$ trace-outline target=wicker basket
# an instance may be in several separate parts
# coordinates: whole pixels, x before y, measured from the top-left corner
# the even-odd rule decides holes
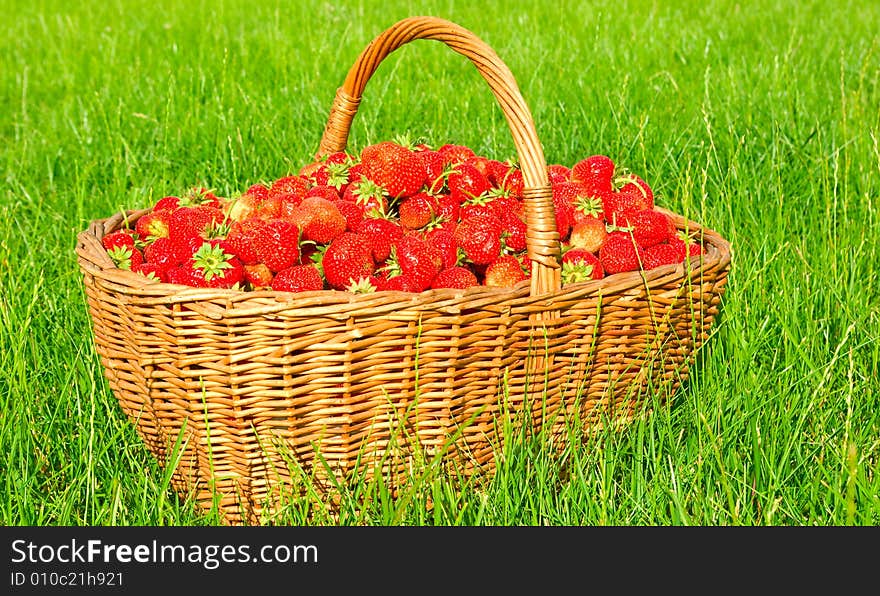
[[[383,474],[392,486],[409,472],[416,458],[428,458],[461,474],[492,473],[510,429],[544,430],[550,438],[563,436],[574,419],[585,433],[605,423],[625,423],[646,410],[649,396],[670,395],[688,375],[688,366],[716,318],[730,265],[730,244],[716,233],[669,211],[677,227],[701,235],[706,252],[692,262],[562,287],[558,259],[560,249],[546,164],[529,110],[509,70],[492,49],[467,30],[440,18],[413,17],[394,24],[364,49],[336,94],[320,146],[321,155],[345,149],[350,126],[365,86],[381,61],[398,47],[417,39],[436,39],[471,60],[491,88],[509,124],[524,176],[531,279],[511,289],[432,290],[417,294],[386,291],[369,294],[326,291],[297,294],[192,288],[152,281],[115,267],[100,244],[103,236],[121,227],[123,214],[92,222],[78,237],[77,252],[85,286],[96,348],[113,393],[160,464],[173,467],[172,484],[180,494],[193,496],[206,510],[216,506],[228,524],[252,523],[273,510],[275,501],[305,471],[316,482],[331,478],[343,481],[356,470]],[[130,223],[148,211],[131,211],[124,215]]]

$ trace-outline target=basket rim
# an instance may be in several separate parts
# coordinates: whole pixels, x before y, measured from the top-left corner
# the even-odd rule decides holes
[[[674,276],[684,279],[686,275],[686,262],[662,266],[648,271],[639,270],[609,275],[600,279],[568,284],[557,290],[531,297],[528,278],[509,288],[475,286],[465,289],[440,288],[414,293],[392,290],[384,290],[366,293],[356,293],[331,289],[298,293],[270,290],[248,291],[225,288],[198,288],[153,280],[134,272],[117,268],[101,245],[102,237],[120,228],[123,222],[138,218],[153,209],[130,210],[102,219],[91,220],[89,227],[78,234],[76,248],[81,271],[99,277],[112,284],[120,291],[139,294],[141,304],[221,301],[230,307],[242,302],[262,302],[262,309],[295,304],[299,307],[355,306],[365,308],[372,304],[379,308],[391,304],[412,308],[456,302],[465,299],[470,303],[484,301],[488,304],[507,300],[550,299],[560,293],[589,295],[595,293],[609,294]],[[667,209],[654,207],[672,218],[677,229],[697,234],[701,239],[707,251],[698,258],[690,260],[690,271],[729,266],[731,259],[730,242],[714,230]],[[552,304],[548,303],[548,310],[552,310]]]

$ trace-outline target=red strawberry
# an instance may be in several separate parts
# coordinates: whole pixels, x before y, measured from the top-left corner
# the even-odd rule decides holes
[[[182,245],[188,242],[190,238],[197,237],[203,240],[225,235],[225,231],[221,231],[219,227],[227,217],[222,210],[209,206],[195,206],[193,207],[180,207],[172,212],[169,218],[169,237],[175,242]]]
[[[502,241],[504,249],[514,252],[520,252],[526,249],[526,239],[527,227],[524,221],[514,213],[508,210],[501,211],[500,221],[502,222]]]
[[[179,264],[169,268],[166,273],[168,283],[183,285],[194,287],[205,287],[205,281],[201,273],[194,269],[188,264]]]
[[[638,270],[640,265],[638,252],[634,242],[626,232],[615,231],[608,234],[605,242],[600,249],[599,254],[599,259],[603,269],[606,274],[612,274]]]
[[[251,243],[251,237],[242,222],[234,222],[230,227],[230,231],[224,240],[224,249],[236,256],[245,265],[258,263],[259,259]]]
[[[150,242],[158,238],[169,236],[169,222],[172,211],[163,209],[161,210],[154,210],[140,217],[135,224],[135,231],[140,239],[146,242]]]
[[[672,264],[676,264],[682,262],[683,258],[680,257],[680,252],[678,247],[672,244],[666,243],[659,243],[645,248],[641,251],[642,265],[645,271],[665,265]]]
[[[106,251],[118,269],[122,269],[129,270],[133,267],[141,264],[145,261],[141,252],[133,246],[117,245],[110,248]]]
[[[669,244],[675,247],[679,256],[679,261],[683,261],[688,257],[695,257],[705,253],[705,248],[695,239],[690,237],[683,230],[674,235],[669,240]]]
[[[645,248],[661,243],[665,242],[675,234],[676,229],[673,222],[666,214],[652,209],[646,209],[637,212],[627,217],[627,224],[632,227],[633,238],[640,247]]]
[[[327,244],[346,231],[346,220],[335,203],[319,196],[305,197],[302,202],[290,215],[289,219],[298,226],[302,233],[301,239],[314,241],[319,244]]]
[[[180,206],[181,198],[176,196],[165,196],[157,201],[154,205],[153,208],[154,211],[165,209],[171,210],[175,209]]]
[[[603,279],[603,269],[599,259],[591,251],[580,248],[574,248],[566,251],[562,258],[562,270],[561,275],[563,284],[577,283],[589,280]]]
[[[550,164],[547,169],[551,185],[562,182],[569,182],[571,171],[569,167],[559,164]]]
[[[420,292],[416,283],[407,275],[402,274],[391,277],[384,281],[384,282],[379,289],[385,291],[400,291],[414,293]]]
[[[365,236],[357,233],[346,232],[331,242],[323,256],[321,263],[327,281],[332,288],[339,290],[344,290],[353,283],[373,275],[375,266],[369,241]]]
[[[313,265],[299,265],[282,270],[275,274],[271,286],[274,291],[296,292],[315,291],[324,290],[324,281],[317,267]]]
[[[370,179],[364,178],[359,181],[351,184],[347,187],[342,199],[356,203],[362,210],[363,215],[367,217],[377,217],[388,212],[388,203],[384,189]]]
[[[429,231],[425,236],[425,240],[439,251],[442,261],[442,265],[444,269],[452,268],[457,265],[459,256],[458,253],[458,248],[453,231],[445,228],[436,228]]]
[[[404,236],[404,229],[396,222],[388,219],[368,217],[359,223],[356,229],[357,233],[365,237],[367,243],[371,249],[371,253],[376,263],[380,263],[386,260],[390,256],[392,244]]]
[[[103,246],[107,251],[113,248],[124,247],[134,249],[135,245],[135,239],[130,231],[121,230],[109,234],[103,237],[101,241]]]
[[[511,255],[505,255],[500,257],[486,267],[484,278],[484,285],[494,287],[513,287],[518,283],[528,278],[521,266],[519,259]]]
[[[609,157],[602,155],[594,155],[577,162],[571,169],[570,180],[574,182],[578,182],[584,185],[590,194],[599,194],[613,191],[613,180],[615,168],[615,164]]]
[[[461,204],[468,200],[482,195],[491,189],[491,185],[485,175],[484,175],[472,165],[468,163],[460,163],[449,173],[446,182],[449,193],[451,197]]]
[[[603,209],[605,220],[613,225],[626,225],[628,217],[639,211],[652,208],[645,196],[638,191],[618,191],[605,194],[602,198],[603,204]]]
[[[443,154],[433,150],[424,150],[415,152],[416,157],[421,163],[425,171],[426,177],[426,184],[429,190],[433,192],[439,192],[443,187],[445,183],[444,173],[446,164]]]
[[[654,196],[651,187],[641,178],[634,174],[627,174],[615,181],[619,184],[623,184],[619,187],[619,192],[629,193],[628,192],[640,194],[647,205],[646,209],[654,208]]]
[[[460,217],[460,207],[458,201],[453,198],[448,194],[439,194],[432,197],[432,206],[435,213],[439,219],[448,222],[457,222]]]
[[[429,224],[434,219],[435,215],[430,197],[425,192],[420,192],[412,196],[401,201],[398,207],[399,220],[401,225],[405,228],[411,230],[421,229]]]
[[[190,265],[203,279],[204,283],[199,282],[199,286],[219,288],[230,288],[244,281],[244,267],[238,258],[225,251],[219,241],[212,242],[205,242],[194,252],[190,261]]]
[[[364,217],[363,209],[354,202],[346,200],[340,200],[336,202],[336,206],[345,220],[346,222],[346,231],[354,231],[357,227]]]
[[[263,263],[258,263],[254,264],[248,264],[244,265],[244,278],[250,285],[253,290],[267,289],[271,288],[273,279],[273,274],[269,268]]]
[[[554,212],[557,231],[560,237],[560,241],[564,241],[568,239],[573,224],[574,214],[573,216],[574,208],[564,195],[553,193]]]
[[[572,228],[569,239],[570,245],[576,248],[584,249],[590,252],[598,252],[607,237],[606,225],[604,221],[596,218],[587,218],[578,223]]]
[[[136,273],[138,273],[150,279],[162,282],[167,281],[165,269],[154,263],[143,262],[142,264],[132,266],[131,270]]]
[[[259,199],[265,199],[269,197],[269,187],[261,183],[257,183],[252,185],[246,190],[244,194],[248,194],[256,197]]]
[[[202,187],[194,187],[186,195],[179,200],[178,207],[201,206],[210,207],[218,209],[222,208],[222,200],[210,190]]]
[[[436,289],[442,288],[465,289],[470,287],[479,285],[479,281],[472,271],[468,268],[463,266],[454,266],[443,269],[435,278],[430,287]]]
[[[425,182],[426,174],[423,164],[413,151],[399,144],[389,141],[384,141],[364,148],[361,152],[360,158],[364,176],[383,188],[391,198],[411,196],[417,193],[422,187]]]
[[[436,150],[443,155],[446,165],[453,166],[464,162],[471,157],[475,156],[475,152],[467,146],[455,144],[444,144]]]
[[[272,219],[251,232],[251,244],[259,260],[268,266],[271,271],[277,272],[290,267],[298,263],[300,258],[299,243],[300,229],[293,223],[283,219]]]
[[[424,241],[412,235],[408,235],[397,241],[392,248],[392,253],[390,257],[392,269],[396,266],[402,274],[409,277],[418,292],[428,289],[436,276],[443,267],[443,259],[439,252],[433,249]]]
[[[338,190],[332,186],[326,185],[316,185],[311,188],[305,193],[304,198],[313,197],[321,197],[330,201],[336,201],[341,199],[341,196]]]
[[[154,264],[165,270],[180,264],[188,255],[183,255],[181,248],[174,242],[169,237],[165,236],[157,239],[145,247],[144,254],[146,262]]]
[[[291,175],[276,179],[269,188],[268,197],[291,194],[295,196],[303,197],[311,185],[305,177],[298,175]]]
[[[458,247],[462,249],[467,258],[476,265],[487,265],[493,261],[499,256],[501,249],[501,235],[503,228],[502,222],[495,215],[481,215],[462,220],[455,230],[455,236]]]

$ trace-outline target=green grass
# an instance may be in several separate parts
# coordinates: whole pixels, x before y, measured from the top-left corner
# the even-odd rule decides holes
[[[120,410],[104,379],[94,347],[73,243],[89,221],[201,184],[227,194],[298,169],[316,150],[333,95],[360,50],[385,27],[411,14],[434,14],[460,23],[489,43],[511,68],[532,111],[548,162],[568,164],[593,153],[605,153],[653,183],[658,204],[698,220],[731,240],[735,257],[721,317],[687,384],[669,407],[623,431],[603,433],[559,462],[529,441],[512,453],[489,486],[455,488],[441,476],[429,477],[410,499],[390,500],[375,486],[357,485],[344,495],[340,524],[877,525],[880,521],[880,223],[880,42],[880,7],[870,2],[739,2],[720,0],[684,3],[511,3],[397,2],[142,2],[12,1],[0,42],[0,152],[4,165],[0,217],[0,518],[3,525],[204,525],[218,522],[177,497]],[[486,86],[468,61],[436,43],[419,42],[389,57],[368,87],[349,142],[354,148],[407,131],[436,143],[461,142],[502,160],[515,152],[506,123]],[[286,522],[308,523],[309,501],[291,504]]]

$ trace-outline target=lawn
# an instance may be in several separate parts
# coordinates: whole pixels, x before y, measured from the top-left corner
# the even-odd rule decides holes
[[[548,163],[570,164],[591,154],[606,154],[652,183],[658,205],[685,214],[722,234],[733,246],[733,263],[721,315],[686,384],[668,406],[623,430],[604,432],[579,449],[573,445],[563,466],[536,444],[523,444],[486,487],[455,487],[439,476],[429,479],[417,499],[359,501],[353,490],[337,518],[321,517],[308,503],[290,507],[286,523],[453,525],[880,525],[880,62],[880,4],[783,1],[489,3],[412,2],[186,2],[122,0],[104,3],[11,0],[0,41],[0,152],[4,166],[0,214],[0,525],[214,525],[219,520],[178,497],[110,393],[95,351],[74,244],[89,222],[125,209],[148,208],[159,198],[199,185],[226,196],[299,169],[315,153],[335,91],[364,45],[396,20],[418,13],[444,17],[468,28],[493,47],[511,69],[531,109]],[[435,42],[417,42],[388,57],[369,83],[348,144],[353,149],[406,132],[436,145],[455,141],[502,160],[516,155],[508,127],[486,84],[466,60]]]

